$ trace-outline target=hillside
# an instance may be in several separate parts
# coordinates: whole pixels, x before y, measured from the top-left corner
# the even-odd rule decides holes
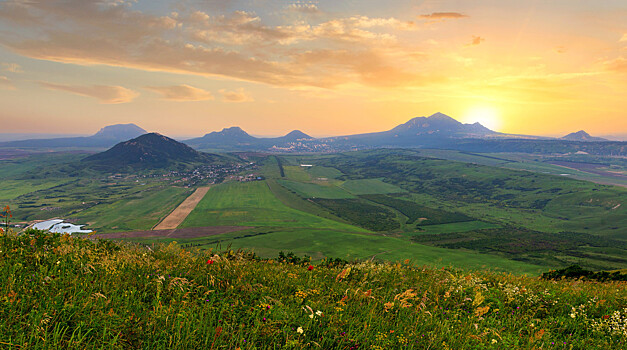
[[[193,163],[200,163],[216,161],[221,157],[199,152],[184,144],[162,135],[155,133],[149,133],[128,141],[122,142],[116,145],[107,151],[89,156],[82,160],[83,164],[89,167],[101,169],[108,169],[116,171],[121,171],[127,168],[138,169],[159,169],[184,167]]]
[[[0,320],[0,342],[9,347],[84,349],[89,348],[125,349],[274,349],[278,345],[287,349],[317,348],[328,349],[478,349],[542,348],[549,349],[621,349],[627,340],[627,284],[623,282],[550,281],[482,271],[476,272],[446,268],[438,269],[414,265],[410,259],[396,264],[329,260],[314,265],[295,257],[282,254],[275,260],[259,260],[244,252],[189,251],[173,244],[150,249],[106,241],[92,242],[77,238],[32,232],[18,237],[0,238],[0,289],[3,316]]]

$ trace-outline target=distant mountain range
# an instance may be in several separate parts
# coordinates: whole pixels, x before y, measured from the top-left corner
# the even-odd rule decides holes
[[[84,166],[101,170],[122,171],[130,169],[138,170],[161,169],[167,168],[178,169],[185,168],[190,165],[204,163],[211,163],[223,160],[221,156],[199,152],[184,144],[157,133],[148,133],[133,139],[119,143],[105,152],[98,153],[85,158],[81,161]]]
[[[68,137],[44,139],[32,139],[4,142],[0,143],[0,147],[13,147],[36,148],[107,148],[113,146],[119,142],[128,140],[147,133],[145,130],[134,124],[117,124],[104,127],[95,134],[91,136],[79,137]]]
[[[313,140],[315,139],[297,129],[284,136],[273,138],[260,138],[252,136],[247,133],[239,127],[229,127],[217,132],[212,132],[203,136],[203,137],[186,140],[184,142],[193,147],[199,149],[238,150],[253,150],[266,149],[275,147],[289,147],[288,144],[304,140]]]
[[[479,123],[464,124],[442,113],[436,113],[428,117],[416,117],[387,131],[322,138],[314,138],[296,129],[284,136],[271,138],[254,137],[238,127],[232,127],[209,133],[201,137],[181,141],[197,150],[228,152],[233,151],[256,151],[289,153],[306,152],[336,152],[363,149],[400,147],[413,148],[438,148],[477,152],[569,153],[582,152],[601,155],[627,155],[627,142],[610,141],[597,137],[592,137],[583,130],[558,139],[545,137],[499,133],[489,129]],[[111,147],[117,143],[145,134],[145,130],[133,124],[120,124],[105,127],[93,136],[16,141],[0,143],[0,147],[64,148],[78,148]]]

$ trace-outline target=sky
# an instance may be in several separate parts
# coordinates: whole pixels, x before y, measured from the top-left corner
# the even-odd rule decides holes
[[[198,136],[235,125],[254,135],[276,136],[298,129],[314,136],[342,135],[387,130],[410,119],[440,112],[466,123],[479,122],[496,131],[520,134],[558,136],[583,129],[593,135],[627,134],[627,2],[623,0],[527,0],[385,0],[336,0],[302,1],[282,0],[0,0],[0,132],[92,134],[105,125],[130,123],[171,136]]]

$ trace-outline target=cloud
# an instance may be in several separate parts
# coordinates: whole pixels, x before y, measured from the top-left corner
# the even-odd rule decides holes
[[[5,76],[0,76],[0,88],[8,89],[10,90],[14,90],[15,88],[15,87],[9,79]]]
[[[434,12],[434,13],[422,15],[419,15],[418,18],[422,19],[435,20],[456,19],[465,18],[470,16],[455,12]]]
[[[139,96],[139,93],[120,86],[114,86],[94,85],[90,86],[72,85],[66,85],[44,82],[40,82],[41,85],[48,89],[55,90],[64,91],[83,96],[92,97],[98,99],[103,104],[114,104],[127,103]]]
[[[158,87],[145,87],[148,89],[161,94],[164,99],[174,101],[196,101],[213,100],[214,98],[211,92],[184,84],[185,85],[181,85]]]
[[[14,63],[2,63],[1,66],[2,66],[2,70],[5,71],[13,73],[23,73],[22,67],[18,64]]]
[[[397,86],[412,81],[411,69],[419,67],[414,47],[400,43],[396,32],[419,29],[414,23],[393,18],[382,18],[363,16],[341,17],[313,24],[302,20],[280,25],[267,25],[254,12],[238,11],[221,15],[209,14],[196,9],[187,11],[182,9],[167,16],[158,16],[136,10],[134,1],[71,0],[59,1],[13,1],[0,2],[0,22],[7,23],[8,31],[0,31],[0,44],[14,52],[30,58],[82,65],[105,65],[146,70],[222,77],[263,83],[276,86],[333,88],[348,83],[356,83],[371,86]],[[302,56],[327,56],[324,60],[310,60],[303,64]],[[359,57],[364,54],[366,59],[348,60],[345,57]]]
[[[291,12],[296,12],[304,14],[312,15],[313,14],[319,14],[323,13],[319,9],[315,3],[307,2],[297,2],[299,3],[294,3],[287,6],[287,10]]]
[[[222,96],[223,103],[224,102],[251,102],[255,100],[247,94],[242,88],[240,88],[233,91],[228,91],[224,89],[219,90],[219,91]]]
[[[622,57],[618,57],[618,58],[604,62],[603,64],[606,70],[612,71],[618,73],[627,73],[627,58]]]
[[[468,46],[475,46],[480,44],[485,41],[485,38],[483,38],[479,36],[473,36],[473,38],[471,42],[465,45]]]
[[[619,41],[620,42],[627,42],[627,33],[625,33]]]

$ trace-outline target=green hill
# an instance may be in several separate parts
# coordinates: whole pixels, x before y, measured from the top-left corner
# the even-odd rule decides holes
[[[131,140],[119,143],[107,151],[92,155],[87,157],[82,160],[82,165],[99,170],[122,171],[129,169],[138,170],[186,168],[191,165],[220,161],[222,157],[216,155],[199,152],[184,144],[157,133],[148,133]]]

